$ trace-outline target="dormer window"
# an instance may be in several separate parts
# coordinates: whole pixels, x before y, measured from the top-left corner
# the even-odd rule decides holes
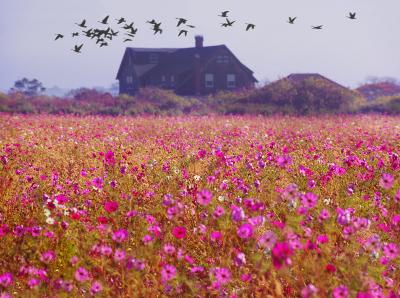
[[[166,77],[167,76],[163,75],[161,77],[161,82],[165,82],[166,81]]]
[[[235,74],[227,74],[227,88],[235,88],[236,86],[236,78]]]
[[[158,62],[158,55],[154,53],[151,53],[149,56],[149,63],[152,64],[157,64]]]

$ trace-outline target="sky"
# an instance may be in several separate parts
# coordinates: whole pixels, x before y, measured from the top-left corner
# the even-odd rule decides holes
[[[204,35],[204,46],[224,44],[230,48],[240,61],[254,71],[255,76],[261,83],[278,79],[293,73],[320,73],[346,86],[356,87],[370,76],[400,78],[400,35],[399,0],[203,0],[154,0],[150,1],[124,0],[0,0],[0,90],[7,91],[17,79],[25,77],[38,79],[47,87],[58,86],[62,88],[71,88],[100,86],[107,87],[116,82],[115,78],[125,47],[190,47],[194,45],[194,35],[199,34]],[[88,26],[103,26],[97,22],[107,15],[111,15],[112,27],[119,30],[114,19],[124,17],[139,29],[133,42],[123,44],[121,36],[111,42],[109,47],[98,48],[93,42],[81,37],[73,39],[71,33],[80,30],[75,24],[86,18]],[[196,28],[190,30],[187,37],[177,37],[176,17],[186,17]],[[224,20],[217,16],[223,10],[230,10],[229,19],[235,21],[233,28],[223,28],[220,24]],[[163,35],[153,35],[150,25],[145,22],[153,18],[162,23]],[[75,44],[85,43],[81,54],[76,54],[71,50]],[[248,32],[244,29],[247,22],[256,24],[256,29]],[[350,12],[357,12],[357,20],[349,20],[346,16]],[[56,33],[64,33],[65,39],[53,41]],[[289,16],[298,18],[293,26],[286,22]],[[323,30],[312,30],[310,25],[324,25]]]

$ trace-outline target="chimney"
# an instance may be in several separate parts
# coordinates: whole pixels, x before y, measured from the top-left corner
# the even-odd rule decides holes
[[[204,40],[203,36],[199,35],[196,35],[195,38],[195,47],[198,48],[202,48],[203,46],[203,40]]]

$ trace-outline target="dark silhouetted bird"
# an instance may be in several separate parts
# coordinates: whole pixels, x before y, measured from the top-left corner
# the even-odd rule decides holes
[[[297,18],[298,17],[289,17],[288,22],[290,24],[294,24],[294,23]]]
[[[128,25],[129,24],[125,24],[125,27],[124,25],[123,29],[128,30],[133,29],[133,26],[134,22],[132,22],[132,23]]]
[[[122,17],[118,20],[118,19],[115,20],[119,23],[116,24],[121,24],[127,21]]]
[[[246,25],[246,31],[250,30],[251,29],[255,29],[255,25],[250,23],[246,23],[247,27]]]
[[[96,44],[101,43],[105,41],[103,38],[99,38],[98,40],[97,38]]]
[[[79,36],[79,32],[74,32],[76,33],[72,33],[72,37],[76,37]]]
[[[92,37],[92,33],[93,29],[89,29],[88,31],[82,31],[85,35],[87,37]]]
[[[83,46],[83,44],[79,45],[81,46],[76,45],[75,44],[74,49],[71,50],[75,52],[78,53],[82,53],[80,52]]]
[[[65,37],[63,36],[65,35],[60,34],[56,34],[55,40],[57,40]]]
[[[149,23],[155,25],[156,23],[157,22],[153,19],[150,21],[146,21],[146,23]]]
[[[153,29],[154,33],[155,34],[160,33],[158,34],[162,34],[163,30],[162,29],[158,27],[154,27]]]
[[[178,27],[183,24],[186,24],[187,22],[187,20],[183,18],[175,18],[178,20],[177,27]]]
[[[133,38],[134,37],[136,36],[134,34],[126,33],[124,34],[126,35]]]
[[[236,22],[234,21],[229,21],[228,17],[227,19],[226,17],[226,23],[223,23],[222,26],[225,27],[229,27],[234,26],[232,25]]]
[[[354,20],[356,19],[356,13],[354,13],[356,12],[352,13],[350,11],[349,16],[347,16],[349,19]]]
[[[109,15],[107,16],[101,21],[98,23],[101,23],[105,25],[109,24],[108,23]]]
[[[323,26],[324,25],[320,25],[318,26],[312,26],[312,29],[319,30],[321,30]]]
[[[100,44],[100,48],[106,46],[108,46],[108,43],[107,42],[103,42]]]
[[[181,36],[183,33],[186,37],[188,32],[187,30],[180,30],[178,36]]]
[[[86,24],[86,20],[84,19],[80,24],[76,23],[75,24],[82,28],[87,28]]]
[[[134,40],[128,38],[123,41],[124,42],[129,42]]]
[[[193,25],[185,25],[190,28],[195,28],[195,26]]]
[[[130,34],[134,34],[133,35],[137,33],[138,29],[139,28],[131,28],[130,30]]]
[[[220,16],[219,14],[218,16],[226,18],[229,12],[230,11],[223,11]]]
[[[115,36],[114,37],[118,36],[119,31],[115,32],[115,30],[114,32],[112,28],[111,30],[111,36]]]

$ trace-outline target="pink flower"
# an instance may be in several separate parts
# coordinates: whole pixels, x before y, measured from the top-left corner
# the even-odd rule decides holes
[[[385,173],[383,173],[379,183],[380,186],[385,189],[389,189],[392,188],[394,182],[394,178],[391,174]]]
[[[213,217],[216,218],[218,218],[222,216],[223,214],[224,216],[225,211],[223,207],[221,206],[217,206],[213,213]]]
[[[115,162],[115,159],[113,151],[108,151],[105,155],[104,161],[106,165],[110,166],[114,166]]]
[[[124,260],[126,256],[126,255],[125,251],[117,249],[114,254],[114,259],[116,262],[120,262]]]
[[[212,194],[209,190],[205,189],[204,189],[199,192],[198,191],[196,198],[197,196],[197,201],[199,204],[204,206],[209,204],[211,202],[212,198]]]
[[[276,242],[276,235],[271,231],[266,231],[265,233],[258,238],[258,242],[257,243],[260,248],[265,248],[272,249],[274,246]]]
[[[313,208],[317,203],[318,197],[318,196],[314,194],[309,192],[304,195],[301,196],[301,203],[304,208],[309,209]]]
[[[129,235],[127,230],[123,229],[119,229],[121,230],[114,231],[112,237],[113,240],[119,243],[123,242],[124,241],[128,238]]]
[[[230,269],[217,267],[213,270],[213,273],[217,283],[221,285],[227,284],[230,280],[231,278],[231,274],[229,270]]]
[[[118,209],[119,205],[117,202],[113,201],[106,201],[104,205],[104,210],[105,208],[106,212],[111,213],[115,212]]]
[[[173,236],[178,239],[181,239],[185,237],[186,235],[186,228],[182,226],[177,226],[179,227],[175,227],[172,231]]]
[[[203,149],[202,149],[198,151],[198,154],[197,154],[200,159],[204,158],[206,155],[206,151]]]
[[[55,251],[48,250],[50,251],[45,252],[41,254],[40,260],[45,263],[49,263],[53,261],[54,260],[56,256],[54,252]]]
[[[177,271],[176,268],[172,265],[167,265],[169,264],[165,265],[164,265],[161,271],[161,277],[163,281],[168,281],[175,278],[176,276]]]
[[[246,224],[241,225],[237,230],[237,234],[240,238],[245,239],[251,238],[253,235],[253,228],[251,224],[246,223]]]
[[[393,260],[397,258],[399,254],[399,250],[396,244],[394,243],[390,243],[383,246],[383,252],[388,259]]]
[[[272,251],[272,261],[274,266],[278,269],[279,269],[284,265],[290,265],[291,261],[289,257],[293,254],[293,250],[289,245],[288,243],[284,242],[277,242],[275,246]]]
[[[80,282],[84,282],[88,280],[89,278],[89,274],[87,270],[83,267],[79,267],[75,272],[75,279]]]
[[[318,292],[318,290],[314,285],[310,284],[308,285],[302,289],[301,293],[301,297],[303,298],[307,298],[312,297]]]
[[[349,292],[347,287],[345,285],[341,285],[337,287],[333,290],[333,298],[347,298],[349,296]]]
[[[166,254],[171,255],[175,253],[175,247],[173,245],[169,244],[165,244],[163,249]]]
[[[96,281],[94,281],[91,286],[90,291],[91,294],[94,295],[102,291],[103,289],[102,284],[100,282]]]

